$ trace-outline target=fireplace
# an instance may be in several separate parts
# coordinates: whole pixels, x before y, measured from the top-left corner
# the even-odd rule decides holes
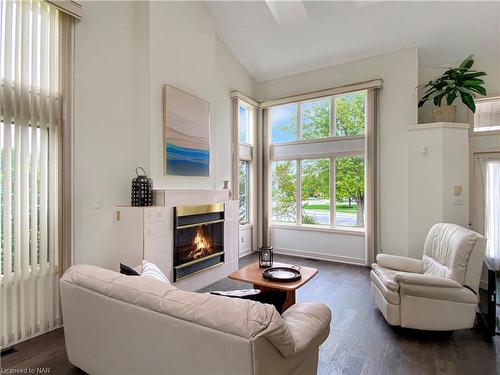
[[[186,277],[224,263],[224,204],[207,204],[209,205],[187,206],[180,206],[174,207],[174,219],[173,276],[175,282]]]

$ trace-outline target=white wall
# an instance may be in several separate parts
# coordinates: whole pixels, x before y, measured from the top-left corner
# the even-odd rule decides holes
[[[379,78],[384,79],[384,87],[380,90],[379,107],[380,160],[380,196],[379,200],[380,248],[383,252],[403,255],[407,255],[408,247],[408,211],[407,128],[417,123],[417,103],[418,61],[416,48],[406,50],[338,65],[257,84],[257,95],[259,100],[269,100],[342,85]],[[335,240],[341,240],[338,234],[333,233],[328,235],[331,245],[322,247],[330,255],[340,255],[340,248],[335,248]],[[310,247],[320,248],[319,244],[310,245],[297,243],[289,245],[301,250],[306,250]],[[364,244],[359,241],[359,248],[353,248],[352,253],[355,257],[364,253]],[[288,244],[278,241],[274,246],[284,248]],[[274,233],[273,238],[279,239],[282,234]]]
[[[137,165],[149,166],[149,160],[145,157],[147,145],[144,133],[147,129],[144,123],[138,120],[142,92],[136,88],[147,78],[142,72],[142,57],[136,49],[143,34],[143,27],[137,15],[143,6],[137,3],[97,2],[85,2],[83,6],[83,20],[76,26],[76,66],[75,97],[76,101],[75,132],[74,196],[75,262],[110,265],[119,257],[119,250],[112,246],[113,208],[116,203],[129,203],[130,183]],[[102,209],[94,209],[94,202],[96,198],[101,200]]]
[[[200,2],[89,2],[83,2],[83,20],[76,26],[76,103],[75,188],[75,262],[115,267],[120,259],[120,250],[113,246],[114,205],[128,204],[130,199],[130,184],[136,165],[144,166],[154,181],[154,188],[209,189],[222,186],[222,180],[231,178],[231,108],[230,91],[235,89],[254,96],[254,81],[215,34],[212,18],[205,4]],[[211,178],[190,178],[163,176],[162,87],[168,83],[211,102]],[[93,206],[95,197],[101,197],[102,208],[96,210]]]

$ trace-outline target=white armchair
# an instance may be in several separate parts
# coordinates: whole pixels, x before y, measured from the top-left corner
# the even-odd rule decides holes
[[[429,232],[424,247],[423,260],[383,254],[377,255],[377,263],[372,265],[371,282],[372,296],[388,323],[392,325],[425,330],[435,330],[440,331],[471,328],[473,326],[478,299],[478,290],[486,241],[484,237],[477,233],[454,224],[439,223],[433,226]]]

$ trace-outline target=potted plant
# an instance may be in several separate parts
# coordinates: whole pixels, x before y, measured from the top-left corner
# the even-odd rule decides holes
[[[474,100],[475,94],[486,95],[486,91],[483,86],[484,82],[480,77],[486,75],[486,73],[477,71],[471,69],[474,62],[473,55],[470,55],[456,68],[449,67],[443,74],[426,84],[418,87],[428,88],[418,103],[418,107],[422,107],[426,101],[432,100],[437,108],[433,109],[433,121],[438,122],[454,122],[456,118],[456,106],[452,105],[455,99],[459,96],[464,104],[474,113],[476,109]],[[441,105],[443,99],[446,99],[446,106]]]

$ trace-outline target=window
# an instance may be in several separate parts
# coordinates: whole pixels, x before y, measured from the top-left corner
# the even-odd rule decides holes
[[[365,170],[363,157],[337,157],[335,160],[335,199],[336,203],[335,210],[335,224],[339,227],[364,227],[364,205],[365,185],[364,180]]]
[[[271,170],[272,168],[272,197],[271,201],[272,209],[272,221],[279,223],[296,223],[297,217],[297,161],[277,161],[272,163]]]
[[[350,229],[365,228],[365,171],[364,142],[367,91],[360,91],[345,94],[271,107],[270,112],[271,135],[272,143],[270,148],[271,184],[271,222],[277,224],[289,224]],[[349,137],[349,144],[345,143],[344,137]],[[300,114],[298,125],[296,112]],[[296,142],[286,144],[292,140]]]
[[[297,139],[297,104],[288,104],[286,105],[278,106],[271,108],[270,114],[271,134],[271,143],[277,143],[293,141]]]
[[[270,113],[271,143],[281,143],[302,140],[310,140],[328,138],[333,136],[337,137],[363,135],[365,130],[365,117],[366,95],[366,91],[361,91],[324,98],[277,106],[271,108]],[[296,116],[298,112],[301,116]]]
[[[335,102],[336,136],[345,136],[360,135],[364,133],[365,123],[365,110],[366,92],[357,92],[352,94],[335,97]]]
[[[71,24],[67,16],[45,1],[0,1],[0,78],[2,102],[0,109],[0,200],[1,204],[0,223],[2,291],[6,297],[0,306],[3,324],[10,329],[1,331],[2,348],[59,327],[61,323],[58,288],[61,229],[59,225],[60,199],[59,182],[63,172],[59,163],[62,120],[65,99],[60,89],[67,86],[62,66],[71,50],[68,45],[69,41],[60,37],[60,30],[68,30]]]
[[[330,136],[331,114],[331,99],[323,99],[311,101],[301,103],[301,117],[302,139],[306,140],[322,138],[326,138]]]
[[[249,162],[241,160],[239,164],[239,218],[240,224],[247,224],[249,221]]]
[[[249,127],[250,123],[250,117],[248,108],[243,105],[239,104],[239,142],[244,144],[246,143],[250,143],[250,131]]]
[[[480,99],[476,100],[476,111],[474,115],[474,132],[484,132],[491,131],[500,130],[500,97]]]
[[[302,160],[301,165],[301,181],[302,223],[316,225],[330,225],[330,159],[321,159],[319,160]]]

